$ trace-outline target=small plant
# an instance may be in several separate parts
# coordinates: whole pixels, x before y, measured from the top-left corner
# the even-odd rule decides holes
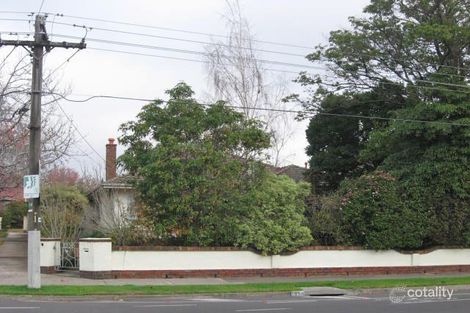
[[[2,221],[2,229],[19,228],[23,228],[23,218],[27,213],[27,204],[19,201],[15,201],[10,203],[6,205]]]

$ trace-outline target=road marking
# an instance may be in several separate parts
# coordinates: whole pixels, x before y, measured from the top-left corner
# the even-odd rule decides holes
[[[0,310],[27,310],[40,309],[40,307],[0,307]]]
[[[154,305],[148,305],[134,306],[134,308],[145,308],[162,307],[195,307],[198,305],[196,304],[156,304]]]
[[[291,308],[266,308],[264,309],[244,309],[236,310],[236,312],[257,312],[274,311],[282,311],[291,310]]]
[[[299,299],[300,300],[268,300],[264,303],[269,304],[286,304],[305,303],[309,303],[318,302],[318,300],[314,300],[308,299],[303,300]]]
[[[211,298],[193,298],[195,299],[191,299],[191,301],[196,301],[212,303],[214,302],[216,303],[233,302],[247,302],[246,300],[240,299],[229,299]]]

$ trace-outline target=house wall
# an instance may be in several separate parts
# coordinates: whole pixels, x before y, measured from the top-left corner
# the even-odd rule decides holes
[[[134,247],[121,249],[117,251],[112,250],[110,240],[97,242],[84,239],[80,244],[80,271],[83,277],[98,278],[113,277],[117,278],[134,277],[148,278],[153,277],[250,276],[302,276],[339,274],[337,275],[368,274],[423,273],[462,272],[470,272],[470,249],[441,249],[425,253],[411,253],[407,254],[394,251],[353,250],[349,248],[336,250],[319,248],[304,250],[288,255],[263,256],[251,251],[238,250],[231,248],[216,248],[212,249],[194,248],[175,248],[166,250],[162,247],[142,247],[140,251]]]
[[[113,192],[114,212],[115,216],[128,217],[132,217],[134,213],[133,210],[134,205],[135,191],[131,189],[120,189],[122,190],[117,190]]]

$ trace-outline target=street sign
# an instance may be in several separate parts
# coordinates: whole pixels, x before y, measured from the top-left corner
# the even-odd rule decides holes
[[[24,176],[23,184],[24,198],[27,199],[39,198],[40,190],[39,186],[40,182],[39,175],[28,175]]]

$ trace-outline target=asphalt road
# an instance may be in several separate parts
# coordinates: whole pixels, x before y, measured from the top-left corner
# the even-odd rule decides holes
[[[95,312],[106,313],[134,312],[139,313],[154,312],[165,313],[171,312],[184,313],[196,312],[207,313],[240,312],[294,312],[309,313],[313,312],[382,313],[390,312],[439,313],[469,312],[470,298],[470,293],[456,292],[450,300],[426,300],[410,299],[398,304],[390,302],[388,294],[378,295],[373,295],[326,297],[293,297],[284,295],[233,296],[213,297],[207,296],[185,297],[107,298],[36,298],[26,297],[16,298],[1,296],[0,301],[0,313],[7,312],[16,312],[73,313],[84,312],[91,313]]]

